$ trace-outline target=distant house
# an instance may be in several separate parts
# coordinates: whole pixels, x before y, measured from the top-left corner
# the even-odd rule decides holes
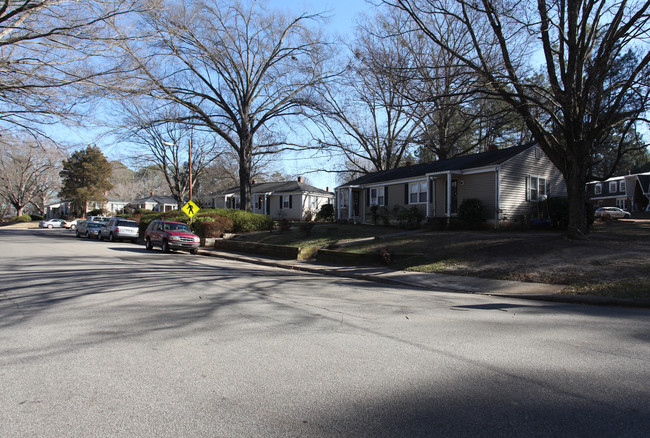
[[[478,199],[482,202],[488,221],[494,223],[496,229],[503,222],[520,221],[531,214],[532,204],[549,196],[566,196],[566,186],[563,176],[536,144],[525,145],[464,156],[367,174],[336,188],[337,218],[363,223],[372,222],[371,210],[373,205],[391,209],[396,205],[410,208],[415,205],[426,218],[449,218],[457,215],[459,205],[466,199]]]
[[[165,212],[178,209],[178,204],[175,198],[168,196],[161,196],[152,194],[151,196],[146,197],[134,200],[129,202],[127,206],[137,209],[145,209],[158,212]]]
[[[107,201],[103,202],[89,201],[86,207],[86,211],[90,211],[98,209],[104,210],[108,215],[113,215],[122,210],[128,203],[128,202],[115,197],[107,196]],[[59,218],[70,217],[74,215],[74,208],[71,201],[64,200],[59,202],[47,205],[45,216],[47,218]]]
[[[650,172],[645,173],[635,174],[613,177],[603,181],[593,181],[587,184],[587,193],[590,200],[595,206],[600,207],[615,206],[632,212],[641,211],[647,211],[650,204]]]
[[[296,181],[275,182],[252,184],[252,198],[253,212],[268,215],[275,219],[303,220],[309,212],[315,216],[323,204],[330,204],[334,202],[335,195],[327,190],[322,190],[303,182],[302,176]],[[211,195],[214,208],[229,208],[236,209],[240,208],[240,187],[234,187]]]

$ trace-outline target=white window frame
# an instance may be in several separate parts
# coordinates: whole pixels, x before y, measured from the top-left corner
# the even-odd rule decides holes
[[[427,201],[427,181],[420,181],[422,182],[409,183],[409,205],[414,204],[425,204]]]
[[[282,209],[289,209],[290,207],[290,195],[281,195],[282,201]]]
[[[339,208],[348,208],[349,202],[349,192],[347,191],[339,191],[340,196],[339,199]]]
[[[611,181],[609,184],[609,192],[612,193],[616,193],[617,191],[618,185],[616,181]]]
[[[625,209],[626,205],[626,199],[624,198],[617,198],[616,201],[616,206],[621,209]]]
[[[309,209],[313,211],[319,210],[318,209],[318,197],[314,196],[309,196]]]
[[[529,182],[527,192],[527,199],[532,202],[544,200],[547,195],[548,179],[535,175],[531,175],[527,178]],[[539,183],[543,181],[543,185]]]
[[[625,180],[621,180],[619,183],[619,191],[623,193],[627,192],[626,191],[626,184]]]
[[[369,188],[369,194],[370,198],[369,203],[372,207],[374,205],[383,206],[384,204],[385,196],[385,187],[377,187],[373,188]]]
[[[602,184],[600,183],[598,183],[594,185],[594,194],[597,195],[601,195],[602,193]]]

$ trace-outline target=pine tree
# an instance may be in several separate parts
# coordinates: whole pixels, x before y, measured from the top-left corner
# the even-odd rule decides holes
[[[76,212],[78,211],[85,217],[88,202],[106,202],[106,192],[113,187],[109,180],[112,175],[112,168],[109,162],[97,146],[92,145],[83,150],[76,151],[72,154],[69,159],[63,162],[63,170],[59,173],[62,179],[63,187],[59,195],[64,199],[70,200],[73,204]]]

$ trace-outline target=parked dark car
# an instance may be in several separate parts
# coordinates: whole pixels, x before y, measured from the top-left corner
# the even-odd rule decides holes
[[[139,236],[139,231],[137,222],[134,221],[115,217],[117,218],[111,218],[103,229],[102,228],[98,237],[101,240],[105,238],[112,242],[116,240],[130,240],[134,243],[136,242]]]
[[[147,250],[152,250],[154,246],[160,246],[165,253],[171,250],[185,250],[194,254],[198,253],[201,238],[192,232],[187,224],[176,222],[161,220],[155,220],[150,223],[145,232],[144,238],[145,242],[145,246]]]
[[[84,236],[88,238],[97,238],[100,234],[101,229],[106,225],[102,222],[80,221],[82,222],[78,222],[76,230],[76,236],[80,237]]]

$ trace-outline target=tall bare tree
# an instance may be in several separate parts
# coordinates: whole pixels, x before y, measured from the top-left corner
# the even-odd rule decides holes
[[[111,38],[105,25],[107,21],[133,10],[135,0],[20,0],[2,0],[0,4],[0,128],[7,129],[17,127],[37,132],[39,124],[56,122],[64,118],[72,118],[81,115],[77,108],[87,102],[87,82],[98,76],[115,71],[121,66],[109,63],[109,58],[104,56],[107,39]]]
[[[647,48],[650,1],[571,0],[561,2],[538,0],[535,4],[528,2],[505,2],[489,0],[384,0],[388,4],[407,12],[425,35],[459,62],[477,72],[495,94],[520,114],[534,138],[565,177],[569,199],[569,237],[583,237],[587,231],[585,182],[595,143],[617,127],[641,119],[647,110],[650,53]],[[618,58],[639,42],[641,53],[626,79],[614,82],[609,81],[607,74]],[[448,40],[445,33],[436,31],[431,22],[446,23],[463,28],[471,39],[471,51],[459,52]],[[543,74],[549,86],[545,87],[529,70],[530,60],[535,58],[536,50],[543,55]]]
[[[139,69],[139,80],[132,92],[143,92],[164,104],[184,107],[191,113],[183,122],[205,127],[223,139],[236,154],[239,164],[240,193],[242,209],[251,210],[251,172],[254,155],[276,153],[290,147],[279,133],[280,124],[302,115],[307,111],[312,87],[325,81],[329,74],[325,65],[328,47],[310,27],[318,17],[306,15],[290,17],[265,9],[261,3],[253,1],[245,3],[214,0],[188,0],[184,1],[158,1],[157,7],[142,16],[141,27],[149,33],[149,45],[137,44],[123,47]]]
[[[407,96],[412,82],[404,77],[414,70],[414,60],[409,50],[397,36],[406,24],[398,14],[386,16],[379,14],[371,18],[367,16],[355,33],[354,43],[348,46],[349,58],[344,61],[348,66],[337,79],[323,88],[320,111],[321,147],[342,153],[346,161],[344,173],[364,173],[391,169],[401,166],[422,126],[422,112],[420,103],[409,100]]]
[[[56,176],[61,157],[57,150],[46,142],[39,143],[32,135],[23,134],[19,136],[11,135],[3,135],[0,139],[0,196],[14,207],[18,215],[22,215],[25,207],[32,202],[42,210],[44,206],[42,200],[58,188],[58,182]]]
[[[129,111],[132,128],[128,133],[126,138],[139,147],[135,160],[141,164],[153,165],[162,173],[172,196],[177,202],[179,210],[184,205],[186,197],[190,190],[190,177],[195,182],[200,180],[201,176],[209,166],[219,158],[221,152],[218,141],[212,132],[193,131],[191,126],[179,121],[182,117],[175,113],[166,112],[158,117],[154,114],[144,113],[134,105]],[[140,153],[144,148],[145,154]]]

